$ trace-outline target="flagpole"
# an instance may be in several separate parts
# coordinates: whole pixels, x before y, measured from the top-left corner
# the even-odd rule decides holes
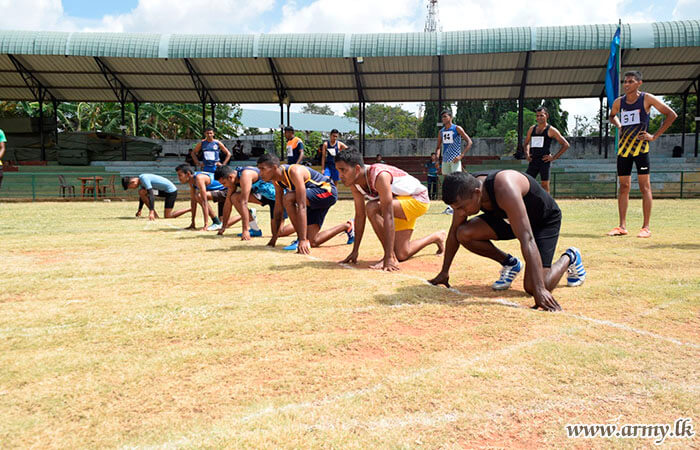
[[[621,24],[621,19],[619,19],[618,26],[620,30],[620,42],[618,52],[617,70],[618,74],[617,86],[618,92],[618,97],[623,93],[620,90],[620,78],[622,74],[621,70],[622,66],[622,52],[623,32]],[[619,147],[619,131],[618,127],[615,127],[615,155],[619,154],[618,153]]]

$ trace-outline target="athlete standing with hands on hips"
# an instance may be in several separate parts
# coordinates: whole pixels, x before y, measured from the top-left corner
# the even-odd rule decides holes
[[[619,226],[614,228],[609,232],[608,236],[627,235],[626,219],[631,183],[632,164],[636,165],[639,188],[642,193],[643,201],[643,225],[637,237],[642,238],[651,238],[651,232],[649,228],[652,205],[652,194],[650,182],[650,176],[649,143],[655,140],[668,129],[677,117],[676,113],[659,99],[652,95],[639,90],[642,84],[642,74],[637,71],[629,71],[624,74],[623,88],[625,95],[618,98],[614,101],[609,118],[611,123],[620,130],[620,134],[617,159],[617,172],[619,183],[618,201],[619,221]],[[654,135],[648,133],[650,111],[652,106],[665,116],[663,123]]]

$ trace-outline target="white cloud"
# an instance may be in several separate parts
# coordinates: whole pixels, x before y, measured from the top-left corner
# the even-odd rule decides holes
[[[125,14],[104,16],[98,26],[87,31],[140,32],[218,34],[253,32],[257,28],[255,19],[274,6],[274,0],[257,0],[253,2],[242,0],[198,0],[184,1],[162,0],[139,0],[137,7]]]
[[[64,16],[61,0],[0,0],[0,29],[25,30],[70,30],[74,25],[69,19]]]
[[[698,17],[700,9],[700,1],[696,0],[679,0],[674,8],[672,16],[674,20],[684,20]]]
[[[350,1],[328,0],[316,0],[310,4],[299,8],[294,1],[286,3],[283,8],[283,18],[279,27],[272,27],[271,32],[297,33],[308,32],[376,33],[383,32],[399,32],[422,31],[422,16],[418,22],[417,10],[423,11],[423,0],[360,0]]]

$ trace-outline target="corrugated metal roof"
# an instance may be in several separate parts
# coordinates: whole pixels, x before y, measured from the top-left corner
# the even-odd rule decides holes
[[[0,100],[33,100],[33,94],[19,75],[10,55],[22,64],[57,100],[74,101],[117,100],[109,81],[115,77],[141,101],[198,102],[203,92],[207,101],[239,103],[316,102],[357,102],[361,97],[370,102],[517,98],[522,91],[526,98],[559,97],[598,97],[602,94],[609,42],[617,26],[606,24],[556,27],[523,27],[429,33],[214,35],[0,31]],[[700,20],[624,25],[622,30],[623,68],[641,69],[645,76],[645,90],[659,94],[683,93],[700,75]],[[354,57],[363,57],[356,72]],[[100,65],[108,67],[109,76],[102,72]],[[524,66],[529,53],[529,66]]]

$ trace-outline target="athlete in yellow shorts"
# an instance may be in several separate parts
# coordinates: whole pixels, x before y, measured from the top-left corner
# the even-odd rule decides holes
[[[399,262],[409,258],[430,244],[436,244],[438,248],[437,254],[443,254],[446,235],[445,231],[439,231],[422,238],[410,241],[417,218],[426,213],[430,205],[427,189],[420,181],[398,168],[385,164],[376,164],[365,166],[363,158],[357,150],[344,150],[336,156],[336,165],[341,181],[351,188],[355,206],[355,240],[353,250],[343,263],[356,263],[367,217],[384,248],[384,259],[369,267],[389,271],[399,270]]]
[[[395,231],[414,230],[415,226],[416,220],[427,212],[429,208],[429,203],[423,203],[410,196],[399,196],[395,198],[400,204],[406,218],[405,220],[396,216],[395,215],[394,220]]]

